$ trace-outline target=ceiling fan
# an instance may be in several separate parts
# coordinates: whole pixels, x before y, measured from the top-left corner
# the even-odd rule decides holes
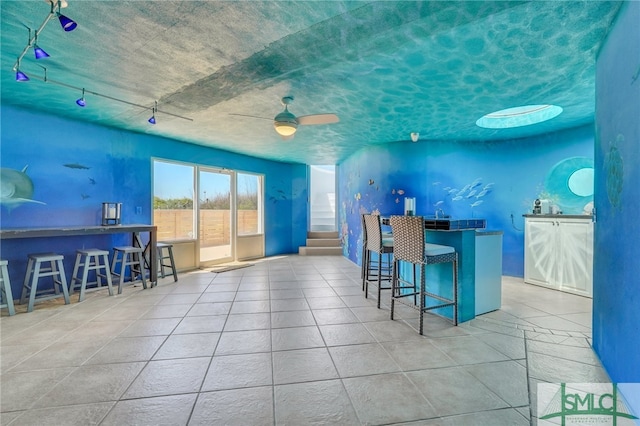
[[[297,129],[298,125],[314,125],[335,123],[339,122],[339,118],[336,114],[330,113],[325,113],[301,116],[297,117],[288,110],[288,105],[292,103],[294,99],[293,96],[286,96],[281,99],[281,101],[284,106],[284,110],[275,116],[273,120],[274,127],[277,133],[285,140],[292,139]],[[258,118],[265,118],[240,114],[230,114],[233,115],[237,115]]]

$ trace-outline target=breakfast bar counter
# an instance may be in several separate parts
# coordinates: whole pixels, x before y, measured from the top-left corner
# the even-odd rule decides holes
[[[425,242],[453,247],[458,254],[458,323],[464,322],[473,319],[478,315],[499,309],[501,305],[502,251],[502,241],[503,231],[485,230],[486,221],[482,219],[470,219],[458,220],[425,218]],[[451,291],[451,267],[445,264],[436,264],[427,266],[426,279],[427,285],[437,294],[446,294]],[[452,317],[452,309],[444,308],[437,314],[450,318]],[[382,218],[382,224],[389,224],[389,218]]]
[[[144,247],[149,268],[150,279],[152,288],[157,282],[158,269],[157,258],[157,228],[155,225],[139,224],[122,224],[120,225],[97,225],[75,226],[43,227],[11,228],[4,228],[0,229],[0,240],[13,240],[37,238],[43,238],[47,239],[54,238],[92,236],[115,234],[132,234],[131,244]],[[145,248],[140,237],[140,233],[149,233],[149,241]],[[7,244],[2,243],[3,258],[11,258],[10,253],[4,253]]]

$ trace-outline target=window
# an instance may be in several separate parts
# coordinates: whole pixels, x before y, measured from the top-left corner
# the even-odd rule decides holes
[[[262,203],[262,176],[244,173],[238,173],[237,176],[237,233],[239,236],[248,235],[253,235],[262,233],[262,215],[261,211]]]
[[[162,241],[169,240],[175,240],[194,239],[196,234],[194,222],[194,177],[195,167],[183,164],[154,160],[153,167],[154,196],[153,201],[153,223],[158,227],[158,240]]]

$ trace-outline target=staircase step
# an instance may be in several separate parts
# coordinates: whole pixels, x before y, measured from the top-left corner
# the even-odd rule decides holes
[[[305,244],[309,247],[339,247],[341,246],[341,242],[339,239],[335,238],[327,239],[316,238],[312,239],[307,239]]]
[[[299,247],[299,255],[307,255],[305,256],[313,255],[321,255],[325,256],[330,255],[342,256],[343,255],[341,247]]]
[[[327,239],[338,238],[338,232],[336,231],[309,231],[311,232],[307,232],[307,238],[310,239]]]

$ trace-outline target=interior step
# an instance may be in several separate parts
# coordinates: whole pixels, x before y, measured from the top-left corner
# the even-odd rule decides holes
[[[318,247],[300,246],[299,249],[299,255],[307,255],[305,256],[314,255],[321,255],[326,256],[331,255],[342,256],[342,247]]]
[[[340,240],[336,238],[314,238],[312,239],[307,239],[305,244],[309,247],[341,247]]]
[[[339,238],[337,231],[311,231],[307,233],[306,246],[299,247],[299,255],[342,255],[341,241]]]
[[[336,231],[311,231],[307,232],[307,238],[310,239],[337,239],[338,237],[338,232]]]

